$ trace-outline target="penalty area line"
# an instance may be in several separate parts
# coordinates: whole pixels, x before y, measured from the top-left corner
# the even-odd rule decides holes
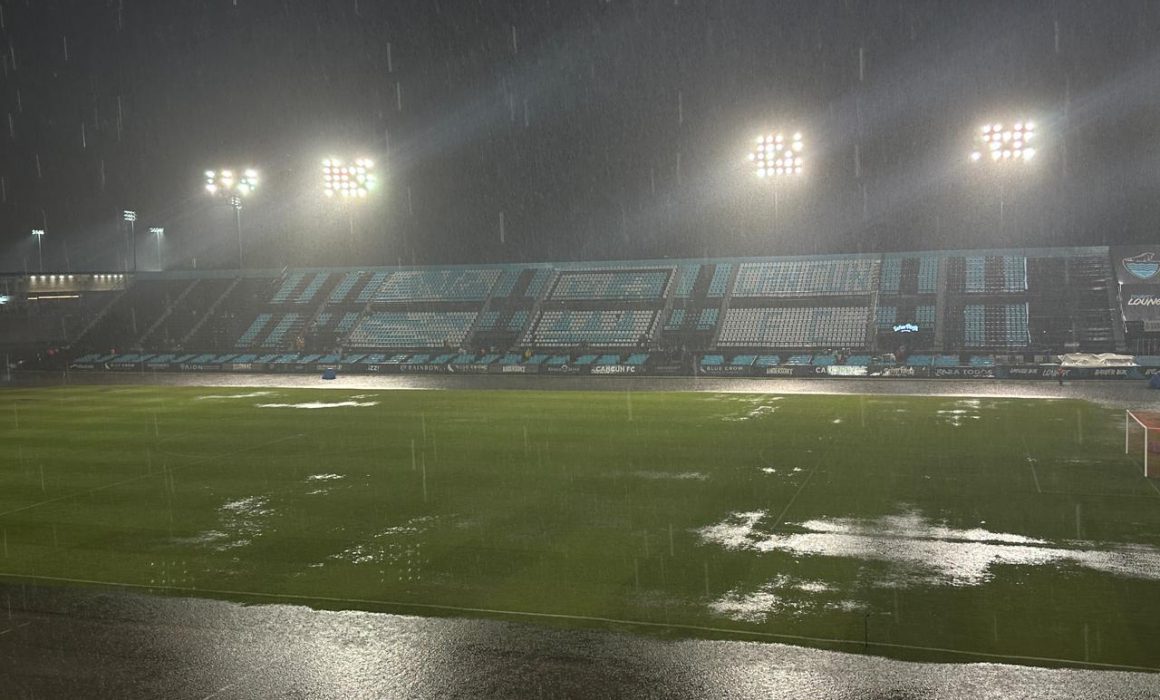
[[[218,589],[126,583],[53,576],[0,573],[0,578],[55,582],[141,590],[155,592],[161,591],[187,594],[243,597],[259,599],[305,602],[309,601],[354,604],[387,608],[410,608],[449,612],[483,614],[518,618],[567,620],[656,629],[680,630],[773,640],[859,647],[872,646],[888,649],[929,652],[956,656],[1010,661],[1047,663],[1076,668],[1157,673],[1160,668],[1027,655],[1003,654],[909,644],[808,636],[687,624],[669,623],[572,614],[509,610],[439,604],[391,601],[304,594],[270,593]]]

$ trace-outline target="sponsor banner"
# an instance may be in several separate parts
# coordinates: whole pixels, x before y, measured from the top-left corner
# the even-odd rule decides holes
[[[444,373],[448,372],[447,365],[423,363],[425,364],[405,364],[400,366],[402,373]]]
[[[142,363],[132,362],[112,362],[110,363],[106,363],[106,369],[123,371],[130,370],[138,370],[143,368]]]
[[[1148,375],[1138,367],[1102,367],[1098,368],[1084,367],[1065,367],[1063,371],[1063,380],[1111,379],[1141,379]],[[999,376],[1014,379],[1025,379],[1058,380],[1059,376],[1058,367],[1046,366],[1038,367],[1016,367],[1002,368]]]
[[[921,367],[903,366],[901,367],[884,367],[874,368],[869,371],[867,376],[876,377],[909,378],[926,378],[930,376],[930,367]]]
[[[179,365],[179,371],[205,372],[220,371],[222,366],[215,364],[193,364],[183,363]]]
[[[591,374],[596,375],[615,375],[638,374],[641,367],[633,365],[598,365],[591,368]]]
[[[95,365],[91,363],[73,363],[69,365],[71,369],[75,369],[90,370],[95,369]]]
[[[698,365],[699,374],[710,375],[724,375],[735,376],[748,375],[752,369],[750,365]]]
[[[470,364],[454,364],[446,366],[449,373],[466,374],[487,374],[489,365],[485,364],[472,363]]]
[[[763,367],[763,376],[794,376],[796,367],[771,366]]]
[[[1128,367],[1116,367],[1112,368],[1086,368],[1090,378],[1100,379],[1115,378],[1128,378],[1134,375],[1138,377],[1139,373],[1134,371],[1136,368]],[[1080,376],[1075,378],[1088,378]]]
[[[1130,321],[1155,321],[1160,320],[1160,286],[1134,285],[1122,285],[1120,292],[1120,300],[1124,319]]]
[[[503,374],[526,374],[531,372],[532,367],[527,365],[499,365],[499,372]]]
[[[1005,368],[1000,368],[999,376],[1014,379],[1056,379],[1058,376],[1058,371],[1056,367],[1009,367]],[[1065,378],[1074,378],[1073,373],[1079,370],[1071,369],[1065,369]]]
[[[1160,285],[1160,249],[1150,246],[1126,246],[1111,248],[1112,263],[1115,268],[1117,280],[1124,285]]]
[[[231,371],[247,372],[252,371],[254,368],[252,363],[230,363],[224,366]]]
[[[558,365],[554,366],[546,366],[544,369],[545,373],[550,374],[575,375],[581,373],[582,368],[574,366],[564,365]]]
[[[815,367],[815,370],[823,370],[826,376],[847,377],[863,377],[868,375],[868,369],[866,366],[846,365],[830,365],[828,366]]]
[[[686,374],[681,365],[677,364],[672,364],[670,365],[655,365],[652,370],[652,374],[663,375],[679,375]]]
[[[998,376],[994,367],[934,367],[931,376],[937,378],[995,378]]]

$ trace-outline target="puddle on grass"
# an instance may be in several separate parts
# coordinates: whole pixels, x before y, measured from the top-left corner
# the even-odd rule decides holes
[[[283,408],[306,409],[319,409],[349,407],[368,407],[378,405],[379,401],[371,401],[361,402],[357,401],[323,402],[316,401],[314,402],[305,402],[292,404],[288,403],[279,403],[257,404],[257,407],[264,408]]]
[[[714,397],[719,400],[746,405],[751,409],[743,415],[734,414],[718,416],[724,422],[736,422],[753,420],[776,413],[778,406],[772,405],[773,402],[782,400],[782,396],[761,396],[728,395]]]
[[[788,553],[799,556],[841,557],[886,563],[891,567],[888,579],[878,582],[883,587],[918,585],[974,586],[990,581],[997,565],[1054,566],[1070,565],[1122,577],[1160,581],[1160,548],[1143,545],[1109,544],[1080,541],[1055,542],[1013,534],[992,532],[983,528],[955,529],[933,521],[912,510],[874,519],[816,519],[790,525],[794,532],[766,533],[757,528],[766,511],[735,512],[722,522],[695,530],[704,542],[732,550]]]
[[[320,486],[307,492],[307,495],[320,495],[329,493],[331,482],[336,482],[345,479],[345,476],[331,473],[317,474],[307,476],[306,480],[309,484]]]
[[[264,496],[253,496],[224,503],[218,510],[220,527],[202,532],[192,537],[176,539],[176,543],[211,547],[219,551],[234,549],[249,545],[257,535],[261,534],[265,524],[274,511],[269,505],[269,499]]]
[[[704,481],[709,479],[709,475],[701,472],[667,472],[643,470],[644,471],[635,471],[627,473],[630,476],[650,480],[673,480],[684,481],[689,480]]]
[[[759,470],[765,474],[769,475],[784,474],[782,475],[791,474],[796,474],[805,471],[803,467],[794,467],[787,469],[783,468],[780,472],[777,468],[771,467],[763,467]]]
[[[788,576],[780,575],[753,590],[747,591],[737,587],[708,604],[711,611],[723,617],[742,622],[761,623],[772,615],[812,613],[826,611],[852,612],[863,608],[862,604],[845,598],[833,586],[821,581],[797,579]]]
[[[408,520],[400,525],[390,527],[372,535],[369,541],[361,542],[330,556],[329,559],[360,565],[371,564],[378,565],[391,570],[392,575],[399,581],[415,581],[421,579],[423,570],[422,565],[427,562],[423,550],[422,542],[415,537],[426,533],[440,520],[442,516],[419,516]]]
[[[257,398],[277,395],[277,392],[269,391],[255,391],[247,393],[222,395],[204,395],[195,397],[196,400],[215,399],[238,399]]]

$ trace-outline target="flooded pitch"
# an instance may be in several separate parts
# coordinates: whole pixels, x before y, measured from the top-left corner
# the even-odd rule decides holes
[[[671,640],[668,628],[608,623],[614,631],[572,630],[536,625],[533,616],[512,617],[520,622],[313,609],[297,605],[254,605],[150,595],[144,591],[9,584],[0,585],[0,697],[239,698],[270,697],[495,697],[1012,698],[1148,698],[1160,696],[1160,675],[1119,669],[1056,669],[1014,665],[980,655],[934,654],[950,663],[914,663],[861,654],[894,651],[873,639],[873,626],[886,623],[866,616],[866,648],[855,639],[827,645],[834,650],[796,647],[770,641]],[[777,514],[750,508],[709,523],[698,532],[706,548],[812,557],[824,568],[827,553],[845,552],[872,565],[865,574],[890,577],[894,584],[976,588],[990,580],[995,566],[1062,563],[1078,571],[1106,571],[1137,580],[1160,579],[1160,555],[1155,550],[1097,551],[1082,539],[1028,537],[985,522],[952,527],[932,513],[908,508],[870,519],[832,517],[778,521]],[[607,380],[411,377],[359,377],[330,382],[299,376],[72,375],[67,383],[154,383],[257,388],[243,395],[206,391],[199,401],[243,398],[275,408],[357,408],[373,396],[346,397],[347,402],[277,403],[275,388],[296,387],[383,390],[407,388],[572,389],[620,391],[697,390],[724,392],[938,394],[965,398],[938,418],[953,426],[972,421],[979,402],[966,397],[1019,396],[1086,398],[1107,405],[1145,406],[1152,395],[1132,382],[1096,382],[1063,386],[1033,382],[1008,384],[936,381],[758,381],[671,379]],[[862,620],[860,603],[806,570],[794,575],[774,575],[720,594],[710,605],[723,617],[757,622],[794,604],[833,606]],[[260,496],[225,501],[216,513],[217,525],[198,534],[202,546],[232,551],[242,546],[271,508]],[[703,483],[707,473],[638,468],[621,472],[630,479],[648,483]],[[758,420],[777,414],[777,405],[752,397],[733,397],[740,404],[730,420]],[[312,494],[343,486],[345,476],[318,469],[301,475]],[[804,473],[796,463],[753,465],[759,478],[773,481]],[[336,556],[354,562],[383,555],[382,548],[349,549]],[[63,384],[59,376],[20,379],[25,384]],[[1012,661],[1051,665],[1050,659],[1007,657]],[[422,529],[431,523],[414,519],[398,527]],[[746,639],[745,631],[721,630],[723,636]],[[170,572],[166,584],[186,586]]]

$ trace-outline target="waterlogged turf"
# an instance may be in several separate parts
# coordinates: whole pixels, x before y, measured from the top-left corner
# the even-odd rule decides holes
[[[1123,455],[1123,413],[1078,401],[677,393],[510,392],[88,387],[0,391],[0,574],[16,579],[119,583],[249,602],[293,598],[321,607],[478,615],[536,614],[548,624],[607,627],[615,620],[652,623],[630,629],[693,636],[767,635],[767,639],[872,652],[917,659],[978,660],[977,654],[1030,663],[1087,662],[1157,669],[1160,644],[1160,490],[1141,476],[1140,455]]]

